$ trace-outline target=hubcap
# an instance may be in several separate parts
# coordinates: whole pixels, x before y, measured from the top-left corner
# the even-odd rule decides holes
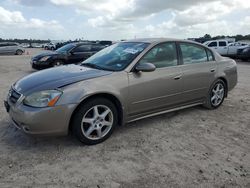
[[[217,83],[212,90],[211,101],[211,102],[213,106],[217,106],[220,105],[224,97],[224,88],[223,84],[219,83]]]
[[[103,138],[106,134],[107,136],[108,132],[111,130],[113,123],[113,114],[109,107],[108,107],[104,105],[96,105],[87,111],[84,115],[82,119],[81,126],[82,133],[89,139],[93,140],[97,140]]]

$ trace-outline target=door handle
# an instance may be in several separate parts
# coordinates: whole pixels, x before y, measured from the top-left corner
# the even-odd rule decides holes
[[[209,72],[215,72],[215,68],[213,68],[209,70],[211,71]]]
[[[174,80],[178,80],[182,78],[180,77],[183,75],[177,75],[179,76],[175,76],[174,79]]]

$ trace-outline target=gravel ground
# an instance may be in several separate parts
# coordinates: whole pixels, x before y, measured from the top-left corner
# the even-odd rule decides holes
[[[0,104],[0,187],[94,187],[98,188],[107,187],[143,187],[217,187],[221,188],[234,187],[250,187],[250,82],[250,63],[238,62],[239,80],[238,84],[218,110],[207,110],[201,107],[195,107],[131,123],[117,129],[110,139],[101,144],[94,146],[84,146],[71,136],[52,138],[35,138],[27,135],[15,129],[11,124],[3,106]],[[41,51],[36,49],[28,49],[30,55],[14,56],[0,56],[0,101],[3,101],[11,84],[18,79],[32,72],[29,63],[31,55]]]

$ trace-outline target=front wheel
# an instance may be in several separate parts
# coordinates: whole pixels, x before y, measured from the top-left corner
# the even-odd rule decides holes
[[[52,66],[55,67],[61,66],[64,65],[63,61],[59,60],[57,60],[53,62]]]
[[[210,89],[209,93],[205,102],[204,106],[210,109],[215,109],[219,107],[223,102],[226,94],[226,87],[224,81],[220,80],[217,80],[212,86]]]
[[[117,110],[114,104],[110,101],[104,98],[96,98],[88,101],[81,106],[75,114],[73,120],[73,132],[81,142],[87,145],[92,145],[100,143],[104,141],[111,136],[115,126],[117,125],[118,121],[118,117]]]

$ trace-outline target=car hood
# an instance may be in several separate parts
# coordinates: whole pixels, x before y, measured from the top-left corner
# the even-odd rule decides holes
[[[51,51],[43,53],[42,53],[35,56],[31,58],[34,60],[37,60],[43,58],[41,57],[49,56],[53,56],[61,54],[61,53],[54,51],[53,52]]]
[[[61,66],[56,68],[52,68],[33,73],[27,76],[26,76],[19,80],[14,84],[14,88],[19,92],[22,94],[27,95],[36,91],[48,90],[53,89],[59,88],[70,84],[89,79],[103,76],[108,75],[112,73],[111,71],[107,71],[95,69],[90,68],[77,65],[64,65],[66,66]]]

